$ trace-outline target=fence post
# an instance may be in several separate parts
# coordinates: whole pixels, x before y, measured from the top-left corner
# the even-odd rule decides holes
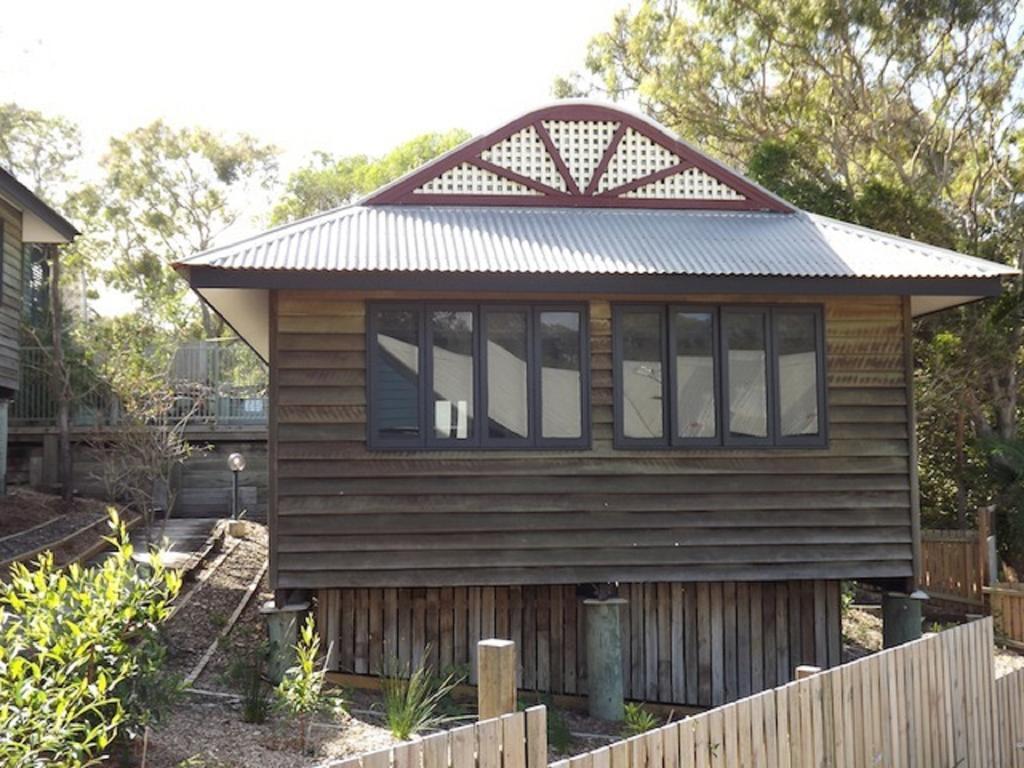
[[[982,588],[990,586],[998,579],[994,572],[996,564],[989,548],[989,539],[993,531],[993,520],[994,506],[978,508],[977,516],[978,520],[978,536],[980,577],[979,582]],[[984,592],[982,597],[984,601]]]
[[[795,668],[795,679],[799,681],[820,673],[823,669],[820,667],[809,665],[801,665]]]
[[[515,642],[509,640],[487,639],[478,642],[478,716],[480,720],[495,718],[516,711],[516,686],[515,682],[516,660]]]

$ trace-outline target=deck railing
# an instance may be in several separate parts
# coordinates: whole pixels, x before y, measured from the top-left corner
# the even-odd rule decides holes
[[[176,415],[189,415],[191,423],[211,426],[231,426],[264,425],[267,420],[266,369],[238,339],[217,339],[185,343],[176,350],[170,367],[169,376],[176,398]],[[10,427],[51,426],[56,422],[57,405],[50,377],[50,349],[43,347],[22,347],[21,352],[20,387],[10,406]],[[72,369],[72,426],[80,428],[100,427],[117,424],[120,417],[120,406],[116,397],[100,376],[85,366]]]

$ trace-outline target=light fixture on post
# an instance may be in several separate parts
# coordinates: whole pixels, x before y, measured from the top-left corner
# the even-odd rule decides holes
[[[227,462],[229,468],[233,474],[232,505],[231,520],[238,520],[239,514],[239,474],[246,468],[246,462],[245,457],[240,453],[234,452],[229,455]]]

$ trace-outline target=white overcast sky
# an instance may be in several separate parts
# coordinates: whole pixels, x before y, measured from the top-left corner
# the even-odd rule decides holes
[[[0,99],[63,115],[81,125],[89,158],[96,159],[109,138],[160,117],[178,125],[201,125],[226,133],[246,131],[285,150],[283,166],[292,168],[316,148],[337,153],[380,153],[421,132],[461,127],[477,133],[550,99],[553,77],[581,67],[588,39],[609,27],[613,14],[629,0],[445,0],[236,2],[218,0],[134,1],[92,0],[5,2],[0,18]]]

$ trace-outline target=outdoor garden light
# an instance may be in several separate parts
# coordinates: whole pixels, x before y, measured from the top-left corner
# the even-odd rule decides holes
[[[239,473],[245,469],[246,461],[243,455],[237,452],[232,452],[228,458],[228,466],[233,474],[232,501],[232,507],[231,520],[238,520],[239,504]]]
[[[242,454],[235,452],[229,455],[228,460],[228,465],[232,472],[236,473],[244,470],[246,466],[246,460]]]

